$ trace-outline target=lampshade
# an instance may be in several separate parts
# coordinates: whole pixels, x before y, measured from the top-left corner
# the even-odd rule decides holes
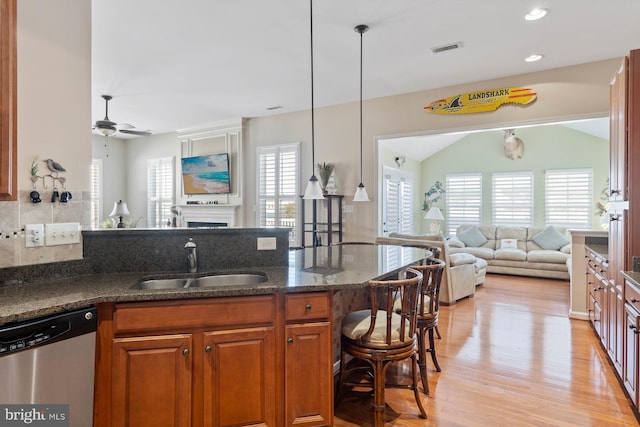
[[[363,98],[362,94],[363,70],[363,50],[362,46],[363,34],[370,28],[366,25],[358,25],[353,29],[360,34],[360,182],[356,190],[353,200],[353,202],[368,202],[369,200],[365,186],[362,181],[362,172],[363,168],[362,165],[363,161],[362,146],[363,146],[362,139],[362,110]]]
[[[116,128],[112,126],[102,126],[104,127],[100,127],[96,128],[97,132],[104,136],[111,136],[116,133]]]
[[[311,132],[312,154],[312,171],[315,171],[315,151],[314,130],[315,126],[314,119],[314,83],[313,72],[314,72],[313,59],[313,0],[310,0],[310,27],[311,77],[311,126],[312,134]],[[317,178],[313,172],[306,187],[303,199],[324,199],[323,193]]]
[[[437,207],[431,207],[427,212],[423,219],[441,220],[445,219],[442,214],[440,209]]]
[[[114,207],[112,211],[109,216],[112,217],[121,217],[128,216],[131,214],[130,213],[126,204],[127,203],[120,200],[119,201],[114,203]]]
[[[369,201],[368,194],[365,187],[363,183],[360,183],[357,188],[353,199],[353,202],[367,202]]]

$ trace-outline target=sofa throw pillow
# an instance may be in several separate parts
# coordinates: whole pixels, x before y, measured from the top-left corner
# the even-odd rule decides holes
[[[556,228],[552,226],[548,226],[546,229],[532,237],[532,240],[541,247],[546,250],[558,250],[565,245],[569,243],[569,240],[559,232]]]
[[[480,247],[488,241],[486,237],[479,231],[477,227],[473,226],[457,235],[458,239],[462,241],[466,246],[471,247]]]
[[[500,247],[501,249],[510,248],[517,248],[517,239],[501,239]]]

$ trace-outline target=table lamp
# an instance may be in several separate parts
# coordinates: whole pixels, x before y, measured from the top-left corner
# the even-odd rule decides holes
[[[123,218],[130,215],[126,203],[120,200],[114,203],[114,207],[112,211],[109,216],[112,217],[118,217],[119,221],[117,224],[117,228],[125,228],[125,225],[123,221]]]
[[[442,214],[438,207],[431,207],[427,212],[424,218],[432,220],[430,227],[430,234],[440,234],[440,225],[438,221],[444,220],[445,219]]]

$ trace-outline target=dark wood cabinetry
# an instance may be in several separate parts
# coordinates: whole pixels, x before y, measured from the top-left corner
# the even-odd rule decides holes
[[[17,11],[16,0],[0,0],[0,201],[17,201],[17,52],[16,35]]]
[[[333,416],[331,296],[328,292],[211,298],[201,300],[99,304],[99,315],[94,426],[151,426],[164,425],[205,427],[222,426],[279,426],[283,425],[312,426],[331,425]]]
[[[301,242],[301,247],[312,246],[329,245],[334,242],[341,242],[343,233],[342,228],[342,209],[343,195],[332,195],[326,194],[324,200],[305,200],[300,196],[302,201],[301,208],[302,225]],[[311,221],[306,221],[306,216],[305,207],[307,203],[311,204]],[[326,219],[319,219],[326,215]],[[311,238],[310,242],[307,238]]]
[[[610,102],[610,167],[609,228],[607,278],[598,278],[599,265],[596,256],[588,253],[587,278],[589,289],[589,312],[594,328],[634,405],[638,408],[638,373],[640,318],[640,293],[626,280],[622,273],[632,269],[632,256],[640,256],[640,159],[640,50],[633,50],[622,62],[611,81]],[[605,293],[599,296],[601,289]]]

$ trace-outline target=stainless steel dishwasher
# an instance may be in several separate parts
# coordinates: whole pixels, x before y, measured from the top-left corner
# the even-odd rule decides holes
[[[92,425],[95,357],[95,334],[97,323],[97,313],[95,308],[88,308],[0,326],[0,405],[18,405],[26,411],[30,405],[68,405],[68,425],[72,427],[86,427]]]

